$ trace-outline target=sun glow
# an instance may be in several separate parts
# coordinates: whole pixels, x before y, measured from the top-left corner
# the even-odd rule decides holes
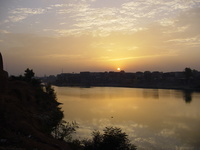
[[[119,71],[122,69],[118,68],[116,69]]]

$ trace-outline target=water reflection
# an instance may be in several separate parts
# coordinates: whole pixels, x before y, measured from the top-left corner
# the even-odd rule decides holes
[[[78,131],[77,137],[84,138],[89,138],[93,129],[100,130],[107,126],[116,126],[122,128],[129,136],[134,144],[138,146],[141,149],[194,149],[200,148],[200,133],[199,129],[200,123],[200,94],[195,92],[172,90],[160,90],[144,89],[122,88],[103,87],[93,88],[85,88],[54,87],[58,96],[58,100],[64,104],[63,108],[65,115],[65,120],[72,121],[74,120],[80,124],[80,128]],[[190,102],[188,106],[185,102]],[[183,101],[183,97],[185,101]]]
[[[185,90],[181,92],[183,92],[183,97],[186,103],[188,103],[192,102],[192,94],[193,92],[189,90]]]
[[[159,89],[144,89],[143,92],[143,97],[146,98],[150,98],[159,99]]]

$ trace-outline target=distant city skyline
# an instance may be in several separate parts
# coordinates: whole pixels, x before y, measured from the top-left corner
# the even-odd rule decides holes
[[[117,1],[109,0],[47,0],[4,0],[0,0],[0,51],[3,57],[4,63],[4,69],[12,75],[18,75],[23,74],[26,68],[33,69],[37,76],[50,75],[55,75],[64,72],[68,73],[73,72],[89,71],[93,72],[114,71],[125,70],[126,72],[149,71],[161,71],[165,72],[172,71],[183,71],[186,66],[200,71],[200,28],[200,0],[133,0],[115,0]]]

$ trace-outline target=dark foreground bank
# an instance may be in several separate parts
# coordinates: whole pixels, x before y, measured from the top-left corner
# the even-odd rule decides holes
[[[59,103],[55,99],[51,93],[44,92],[37,81],[31,83],[24,81],[8,80],[6,84],[3,88],[4,89],[0,94],[0,150],[60,150],[58,149],[71,150],[66,142],[60,141],[56,139],[51,136],[51,132],[57,124],[62,118],[63,114],[59,107]]]

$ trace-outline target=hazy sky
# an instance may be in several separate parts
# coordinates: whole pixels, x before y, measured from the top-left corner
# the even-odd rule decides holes
[[[61,73],[61,71],[68,72],[93,71],[114,71],[119,67],[127,72],[146,71],[144,70],[155,71],[181,71],[187,66],[200,71],[200,0],[0,0],[0,51],[4,58],[4,68],[11,74],[17,75],[22,74],[27,67],[31,68],[39,76],[46,74],[48,75]]]

